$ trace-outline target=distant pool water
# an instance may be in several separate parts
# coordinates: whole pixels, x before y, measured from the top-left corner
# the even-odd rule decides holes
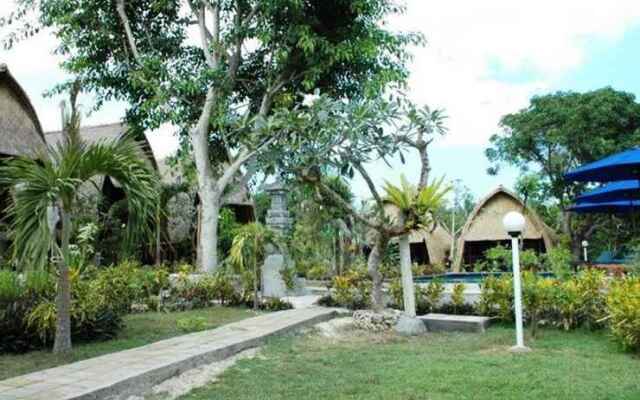
[[[473,283],[480,284],[487,276],[494,276],[498,277],[504,275],[511,275],[511,272],[465,272],[461,273],[449,273],[430,275],[421,276],[413,278],[415,283],[429,283],[435,279],[439,279],[444,283]],[[538,275],[542,277],[550,278],[554,277],[553,273],[549,272],[539,272]]]

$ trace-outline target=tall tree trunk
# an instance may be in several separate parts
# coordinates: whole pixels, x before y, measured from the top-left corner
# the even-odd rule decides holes
[[[403,296],[405,314],[410,317],[416,317],[415,293],[411,265],[410,248],[409,235],[406,234],[399,237],[399,242],[400,262]]]
[[[67,262],[70,236],[70,218],[68,213],[60,206],[62,225],[61,253],[58,264],[58,279],[56,299],[56,329],[53,352],[57,354],[67,354],[71,352],[72,343],[71,342],[71,323],[70,319],[71,297],[71,292],[69,274],[69,270]]]
[[[220,209],[220,195],[217,193],[206,188],[201,192],[207,197],[206,200],[201,198],[202,211],[199,242],[200,250],[200,263],[201,261],[200,271],[207,273],[212,273],[218,268],[218,251],[217,247],[218,239],[218,221]]]
[[[217,95],[214,88],[208,88],[204,106],[197,125],[191,132],[191,141],[196,167],[201,210],[201,222],[198,233],[198,266],[201,272],[213,272],[217,266],[217,222],[219,211],[219,203],[220,197],[217,189],[209,155],[209,137],[210,119]]]
[[[380,265],[388,244],[388,238],[384,235],[378,232],[375,233],[374,245],[368,259],[368,272],[372,280],[373,285],[371,294],[372,298],[372,307],[374,311],[379,312],[384,308],[384,305],[382,289],[383,277],[379,270]]]

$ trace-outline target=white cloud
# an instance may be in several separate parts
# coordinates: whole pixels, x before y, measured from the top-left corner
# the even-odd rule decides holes
[[[449,116],[450,134],[441,144],[484,144],[489,136],[495,132],[500,116],[526,106],[531,95],[547,90],[553,85],[554,81],[584,62],[590,41],[600,39],[615,42],[626,30],[640,22],[640,2],[622,0],[605,2],[600,0],[524,1],[489,0],[481,1],[453,0],[442,2],[429,2],[422,0],[409,0],[407,14],[394,20],[391,25],[396,29],[423,32],[428,42],[425,48],[416,49],[414,61],[411,66],[410,93],[415,101],[445,108]],[[497,65],[506,72],[513,73],[530,72],[535,76],[535,80],[515,83],[497,80],[492,74],[492,67]]]

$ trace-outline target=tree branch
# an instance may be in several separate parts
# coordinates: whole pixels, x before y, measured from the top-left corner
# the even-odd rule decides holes
[[[116,7],[118,14],[125,31],[126,38],[135,61],[141,65],[142,63],[141,58],[136,45],[135,40],[133,36],[130,24],[128,17],[125,11],[125,0],[117,0]]]
[[[375,185],[367,171],[364,168],[361,163],[357,162],[353,162],[354,166],[359,173],[365,181],[369,189],[377,204],[380,209],[383,209],[383,201],[376,188]]]

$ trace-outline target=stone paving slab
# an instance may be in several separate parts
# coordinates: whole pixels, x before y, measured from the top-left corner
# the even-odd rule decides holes
[[[149,344],[141,347],[88,359],[74,363],[0,381],[0,400],[95,400],[139,394],[167,379],[193,368],[213,362],[222,360],[247,349],[261,345],[268,337],[289,332],[304,326],[309,326],[332,319],[341,311],[337,309],[312,307],[271,313],[229,324],[213,330],[198,332]]]
[[[489,326],[491,321],[491,318],[483,316],[473,316],[455,315],[431,313],[419,317],[425,324],[429,331],[441,331],[450,332],[454,331],[473,332],[484,333]]]

